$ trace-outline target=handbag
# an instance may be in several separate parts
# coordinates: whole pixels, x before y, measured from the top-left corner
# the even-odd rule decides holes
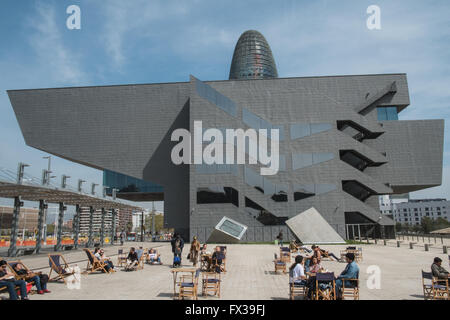
[[[190,259],[191,255],[191,253],[188,253],[187,258],[188,259]]]

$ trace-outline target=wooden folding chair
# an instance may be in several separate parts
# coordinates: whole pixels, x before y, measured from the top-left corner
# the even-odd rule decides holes
[[[284,262],[289,263],[291,260],[291,253],[289,247],[280,247],[280,260]]]
[[[69,266],[69,265],[61,254],[50,254],[48,255],[49,259],[50,272],[49,275],[49,282],[52,281],[56,281],[63,280],[66,285],[67,283],[65,279],[65,278],[71,276],[75,274],[75,271],[71,271],[69,272],[65,270],[70,267]],[[51,278],[51,274],[54,270],[57,275],[53,278]],[[61,262],[62,259],[62,264]]]
[[[274,257],[274,261],[275,273],[279,272],[277,271],[280,270],[284,272],[282,273],[286,273],[286,262],[285,262],[278,258],[277,254],[275,252]]]
[[[432,299],[435,300],[440,299],[445,300],[449,300],[449,280],[447,279],[439,279],[433,276],[432,279]]]
[[[433,277],[431,272],[424,272],[422,269],[422,283],[424,298],[424,300],[433,299]]]
[[[183,299],[186,297],[190,297],[196,300],[198,299],[197,292],[199,275],[201,270],[197,269],[194,277],[185,275],[181,277],[181,282],[179,283],[180,287],[179,294],[179,299]]]
[[[203,296],[207,296],[209,292],[212,292],[214,296],[215,295],[217,295],[219,299],[220,297],[221,277],[221,273],[215,272],[205,272],[203,273],[202,286],[202,294]]]
[[[299,280],[295,280],[289,284],[289,296],[290,300],[294,300],[296,296],[300,296],[304,298],[306,297],[308,288],[306,284],[306,281]]]
[[[346,297],[351,298],[353,298],[353,300],[359,300],[359,274],[357,278],[349,279],[342,279],[342,286],[341,290],[342,295],[342,299],[345,299]],[[346,281],[350,282],[350,286],[347,285],[347,288],[345,282],[348,282]]]
[[[106,273],[111,273],[115,271],[111,268],[110,267],[108,272],[107,264],[105,262],[101,261],[93,254],[91,250],[84,248],[83,250],[86,254],[88,258],[88,260],[85,273],[89,274],[94,272],[99,271]]]
[[[316,273],[315,296],[315,300],[335,300],[336,298],[335,285],[335,281],[334,272],[329,272],[331,273]]]

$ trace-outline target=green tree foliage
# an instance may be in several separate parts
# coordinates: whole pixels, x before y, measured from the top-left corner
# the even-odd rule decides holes
[[[156,233],[158,233],[163,229],[164,223],[164,216],[162,215],[155,215],[155,229]],[[152,222],[153,216],[151,215],[147,215],[145,218],[144,226],[147,231],[150,232],[152,231]]]

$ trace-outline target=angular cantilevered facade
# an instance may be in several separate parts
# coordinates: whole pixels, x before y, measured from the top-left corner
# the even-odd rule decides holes
[[[440,185],[442,174],[444,120],[398,121],[398,114],[410,104],[406,74],[361,75],[285,78],[245,79],[203,82],[191,75],[189,82],[25,90],[9,90],[8,94],[27,145],[75,162],[151,182],[155,187],[145,199],[164,199],[165,223],[187,238],[197,234],[201,242],[207,240],[218,223],[225,217],[246,226],[242,241],[272,241],[281,229],[286,237],[293,237],[285,222],[313,206],[342,238],[371,236],[392,237],[394,221],[379,214],[378,195],[400,194]],[[275,175],[260,176],[260,164],[223,165],[190,164],[173,164],[170,151],[179,142],[170,140],[174,129],[184,128],[193,133],[194,121],[202,121],[203,129],[280,129],[280,171]]]

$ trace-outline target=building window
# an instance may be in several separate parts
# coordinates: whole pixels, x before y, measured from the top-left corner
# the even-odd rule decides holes
[[[398,120],[398,116],[397,109],[396,107],[378,107],[377,110],[378,121]]]
[[[230,203],[239,208],[239,197],[238,192],[236,189],[229,187],[213,186],[208,187],[199,187],[197,190],[197,204],[202,204],[225,203]]]
[[[312,135],[318,133],[326,131],[332,129],[332,125],[328,123],[315,123],[311,124],[307,123],[299,123],[295,124],[290,125],[290,135],[292,140]]]
[[[294,170],[310,166],[316,164],[331,160],[335,157],[333,153],[300,153],[298,154],[292,154],[292,165]]]
[[[214,104],[221,109],[235,118],[237,115],[237,108],[235,104],[232,100],[225,96],[220,93],[207,84],[197,79],[196,84],[196,90],[198,95],[205,99]]]
[[[252,128],[256,130],[263,129],[267,129],[267,138],[271,138],[270,130],[273,129],[278,129],[279,131],[279,140],[282,141],[284,140],[284,126],[280,125],[273,125],[269,122],[267,120],[263,119],[250,111],[244,108],[243,109],[243,122],[247,124],[250,128]]]

